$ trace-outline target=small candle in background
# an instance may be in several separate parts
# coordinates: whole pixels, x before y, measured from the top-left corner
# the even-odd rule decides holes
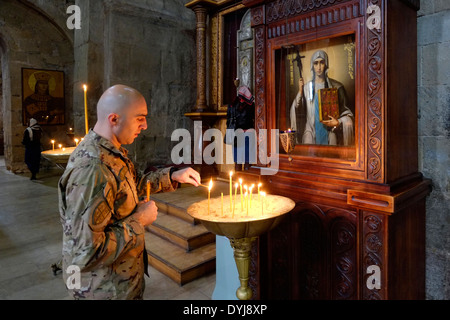
[[[252,190],[254,186],[254,184],[252,184],[249,189],[250,197],[250,209],[252,206]]]
[[[58,146],[60,150],[62,148],[62,144],[60,144]]]
[[[245,191],[245,195],[246,211],[246,215],[247,217],[249,212],[248,201],[248,191]]]
[[[258,200],[260,197],[260,187],[263,185],[260,183],[258,183]]]
[[[55,140],[51,140],[52,146],[52,150],[54,150],[54,148]]]
[[[221,216],[223,216],[223,191],[221,194]]]
[[[235,193],[233,205],[233,211],[232,216],[234,219],[234,214],[236,202],[237,195],[237,191],[239,184],[237,183],[235,183]]]
[[[261,215],[264,215],[264,201],[266,194],[265,192],[262,192],[260,193],[261,197]]]
[[[210,194],[212,187],[212,178],[211,178],[208,189],[208,215],[210,212]]]
[[[229,176],[229,180],[230,196],[230,210],[232,206],[232,177],[233,173],[234,172],[230,171]]]
[[[79,140],[80,139],[75,138],[74,140],[76,144],[77,147]]]
[[[241,210],[242,212],[244,208],[243,207],[243,196],[242,183],[242,179],[239,179],[240,188],[241,204]]]

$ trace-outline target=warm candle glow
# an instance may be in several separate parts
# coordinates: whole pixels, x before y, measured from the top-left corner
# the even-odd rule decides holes
[[[260,192],[261,198],[261,214],[264,215],[264,201],[266,194],[265,192]]]
[[[208,215],[210,212],[210,194],[212,187],[212,178],[211,178],[208,189]]]
[[[52,146],[52,150],[54,150],[54,146],[55,140],[51,140]]]
[[[60,144],[58,146],[60,150],[62,148],[62,144]]]
[[[80,139],[75,138],[74,140],[76,144],[77,147],[79,140]]]
[[[243,211],[243,198],[242,183],[242,179],[239,179],[240,188],[241,204],[241,211]]]
[[[233,205],[232,218],[234,218],[234,214],[236,202],[237,195],[237,191],[239,184],[237,183],[235,183],[235,193]]]
[[[88,119],[87,102],[87,85],[85,84],[83,84],[84,94],[84,99],[85,117],[85,133],[88,134],[89,127],[88,126]]]
[[[233,173],[234,172],[230,171],[229,176],[229,181],[230,197],[230,210],[232,206],[232,177]]]
[[[252,206],[252,190],[254,186],[254,184],[252,184],[249,189],[250,197],[250,209]]]
[[[262,185],[262,183],[259,183],[258,186],[258,198],[260,198],[260,188]]]
[[[147,202],[150,201],[150,181],[147,181],[146,189],[147,193]]]

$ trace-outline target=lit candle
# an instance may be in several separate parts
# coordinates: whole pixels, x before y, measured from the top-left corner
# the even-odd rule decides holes
[[[248,193],[246,190],[245,195],[246,209],[246,216],[248,216]]]
[[[252,190],[254,186],[254,184],[252,184],[249,189],[250,193],[250,209],[252,206]]]
[[[230,171],[229,176],[229,180],[230,196],[230,210],[232,206],[232,177],[233,173],[234,172]]]
[[[208,215],[210,212],[210,194],[212,187],[212,178],[211,178],[208,189]]]
[[[261,214],[262,215],[264,215],[264,201],[266,194],[265,192],[261,192],[261,197],[262,195],[261,200],[261,211],[262,209]]]
[[[241,211],[243,211],[243,198],[242,183],[242,179],[239,179],[240,188],[241,204]]]
[[[88,134],[88,118],[87,101],[87,85],[85,84],[83,85],[84,93],[84,99],[85,117],[85,133]]]
[[[62,151],[65,151],[65,148],[62,148]]]
[[[54,146],[55,142],[54,140],[51,140],[52,146],[52,150],[54,150]]]
[[[258,198],[260,198],[260,188],[262,185],[260,182],[258,185]]]
[[[76,144],[77,147],[79,140],[80,139],[75,138],[74,140]]]
[[[151,181],[147,180],[147,185],[146,183],[147,191],[146,189],[147,193],[147,202],[150,201],[150,182]]]
[[[223,191],[221,194],[221,216],[223,216]]]
[[[238,186],[240,184],[236,183],[235,184],[235,195],[233,205],[233,211],[232,218],[234,218],[235,205],[237,196],[237,192]]]
[[[247,209],[248,207],[248,189],[247,185],[244,185],[244,191],[245,189],[244,196],[244,205]]]
[[[58,146],[60,150],[62,148],[62,144],[60,144]]]

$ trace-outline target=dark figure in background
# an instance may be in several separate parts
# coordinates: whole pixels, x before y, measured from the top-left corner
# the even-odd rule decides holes
[[[28,168],[31,172],[31,180],[36,180],[36,174],[39,173],[40,162],[41,154],[41,143],[40,141],[43,133],[42,129],[34,118],[30,118],[30,125],[24,132],[22,143],[25,147],[25,162]]]
[[[241,86],[238,91],[238,95],[233,102],[227,109],[227,127],[228,129],[231,122],[235,120],[234,130],[241,129],[245,132],[249,129],[254,129],[255,113],[254,97],[247,86]],[[238,146],[236,142],[233,145],[235,167],[235,171],[242,171],[242,164],[244,164],[244,170],[248,170],[250,166],[250,140],[247,135],[245,138],[245,144],[242,146]]]

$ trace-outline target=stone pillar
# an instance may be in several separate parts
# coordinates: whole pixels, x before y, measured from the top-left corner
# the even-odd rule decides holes
[[[196,104],[192,111],[195,112],[200,112],[204,111],[208,109],[206,98],[206,26],[207,12],[206,8],[200,5],[198,5],[191,9],[195,12],[196,18],[196,32],[197,62],[197,97]]]

